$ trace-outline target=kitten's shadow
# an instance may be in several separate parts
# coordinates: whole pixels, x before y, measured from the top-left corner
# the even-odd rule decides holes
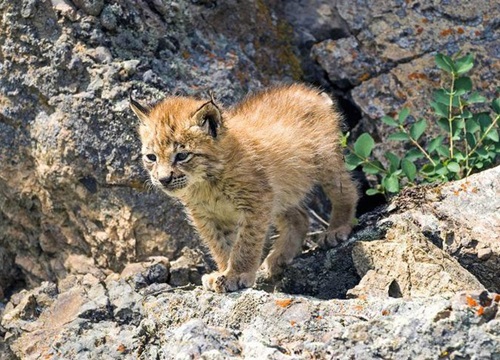
[[[282,277],[274,281],[264,279],[263,274],[259,272],[255,288],[269,292],[277,291],[292,294],[312,296],[321,299],[345,299],[347,291],[355,286],[359,283],[360,278],[356,271],[352,258],[352,252],[353,244],[348,244],[347,246],[343,246],[329,250],[317,249],[309,251],[296,258],[285,270]]]

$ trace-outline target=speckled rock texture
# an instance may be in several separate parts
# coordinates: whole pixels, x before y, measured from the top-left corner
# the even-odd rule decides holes
[[[436,359],[441,358],[496,359],[500,358],[500,314],[498,310],[500,295],[486,292],[464,292],[448,297],[442,296],[408,299],[393,299],[367,298],[351,300],[319,300],[312,298],[253,290],[247,290],[231,294],[215,294],[198,289],[173,289],[153,284],[136,291],[131,282],[115,277],[110,277],[102,282],[90,275],[78,275],[63,282],[58,289],[54,284],[46,283],[33,291],[19,294],[7,307],[2,322],[11,351],[21,359],[194,359],[198,358],[211,359],[243,358],[248,359],[349,359],[353,358],[372,359]]]
[[[153,257],[144,262],[129,264],[120,274],[112,273],[100,279],[92,274],[68,276],[57,284],[46,282],[31,291],[24,290],[14,295],[0,313],[0,332],[8,358],[37,359],[79,358],[182,359],[200,358],[295,359],[340,358],[385,359],[500,359],[500,322],[498,284],[498,242],[489,235],[498,234],[499,221],[498,212],[500,166],[463,180],[433,188],[425,187],[409,189],[397,198],[386,208],[364,215],[350,240],[331,250],[311,249],[293,262],[278,282],[270,283],[260,280],[254,289],[223,295],[204,291],[199,284],[204,265],[202,256],[185,248],[180,259],[173,262],[164,257]],[[490,247],[488,259],[472,259],[469,250],[472,246]],[[455,234],[458,244],[450,240],[450,234]],[[474,244],[465,241],[474,236]]]
[[[460,51],[464,54],[471,53],[475,54],[475,67],[471,76],[476,89],[492,100],[497,88],[500,62],[500,34],[499,30],[500,6],[495,1],[483,0],[474,2],[454,1],[412,1],[392,0],[375,2],[363,0],[354,1],[340,0],[335,3],[339,15],[349,28],[348,35],[339,39],[331,38],[313,45],[311,55],[327,73],[331,83],[350,92],[353,102],[360,108],[363,118],[359,128],[369,132],[386,148],[394,148],[400,145],[385,141],[388,129],[379,119],[385,115],[396,115],[404,106],[409,108],[414,119],[425,117],[431,120],[432,109],[429,105],[432,91],[441,84],[441,72],[434,63],[434,56],[438,51],[450,55]]]

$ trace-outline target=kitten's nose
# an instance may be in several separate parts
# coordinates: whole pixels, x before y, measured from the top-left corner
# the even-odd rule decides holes
[[[173,173],[172,171],[168,177],[166,177],[159,179],[159,181],[162,185],[166,187],[167,186],[170,184],[173,178]]]

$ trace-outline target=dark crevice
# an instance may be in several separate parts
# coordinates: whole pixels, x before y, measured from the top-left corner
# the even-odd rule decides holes
[[[397,281],[395,280],[394,280],[390,283],[389,287],[388,292],[389,297],[395,298],[399,298],[403,297],[403,295],[400,287]]]

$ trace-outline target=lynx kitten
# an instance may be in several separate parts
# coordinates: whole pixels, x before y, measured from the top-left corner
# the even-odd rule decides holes
[[[339,115],[335,110],[330,98],[316,90],[297,84],[272,88],[250,96],[232,108],[223,109],[212,100],[204,101],[188,97],[168,97],[151,109],[141,105],[131,98],[131,107],[140,120],[139,132],[142,142],[143,163],[150,175],[152,183],[169,195],[178,198],[185,205],[188,216],[210,249],[219,271],[203,276],[204,288],[219,292],[235,291],[253,285],[261,260],[266,233],[272,223],[280,233],[262,266],[269,276],[276,276],[299,253],[308,228],[308,217],[304,207],[304,200],[315,184],[320,184],[332,202],[332,215],[324,242],[331,245],[346,238],[350,233],[358,197],[357,188],[345,168],[340,147]]]

